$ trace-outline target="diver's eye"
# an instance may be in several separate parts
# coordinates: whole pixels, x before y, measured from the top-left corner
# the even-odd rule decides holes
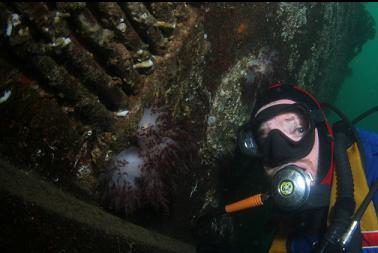
[[[305,130],[304,127],[298,127],[297,129],[296,127],[296,132],[302,134],[306,131]]]

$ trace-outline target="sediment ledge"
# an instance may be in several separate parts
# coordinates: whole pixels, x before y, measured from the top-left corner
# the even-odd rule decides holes
[[[173,239],[125,221],[106,212],[97,207],[79,200],[65,193],[53,185],[46,182],[33,174],[23,171],[0,159],[0,220],[2,227],[0,234],[0,248],[2,252],[135,252],[171,252],[190,253],[195,251],[193,246]]]

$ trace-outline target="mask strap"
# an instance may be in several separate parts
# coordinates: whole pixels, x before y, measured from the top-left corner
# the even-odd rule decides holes
[[[325,118],[322,110],[318,109],[314,110],[311,110],[309,113],[311,118],[315,125],[317,125],[321,124],[325,122]]]

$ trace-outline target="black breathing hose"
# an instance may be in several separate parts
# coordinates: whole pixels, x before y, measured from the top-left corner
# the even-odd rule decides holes
[[[351,121],[339,110],[333,106],[325,103],[321,106],[332,110],[340,117],[347,128],[335,134],[335,152],[336,172],[338,177],[337,184],[337,197],[334,209],[335,215],[334,221],[328,230],[325,236],[316,249],[315,252],[319,253],[330,252],[336,252],[348,246],[355,231],[358,227],[359,222],[368,205],[378,188],[378,182],[374,183],[352,220],[352,217],[355,207],[353,179],[349,162],[346,151],[348,145],[347,140],[346,131],[350,131],[355,139],[361,158],[363,168],[365,168],[365,152],[356,129],[354,125],[371,114],[378,111],[378,106],[373,107]],[[357,251],[361,252],[361,246],[354,243],[352,252]]]
[[[352,124],[357,123],[367,116],[374,112],[376,107],[372,108],[367,111],[363,113],[351,122],[346,115],[339,110],[339,109],[334,106],[327,103],[322,103],[321,106],[329,109],[336,113],[340,118],[347,128],[346,131],[349,130],[353,135],[357,144],[357,147],[359,151],[363,168],[367,167],[366,166],[365,157],[365,151],[357,131],[354,125]]]
[[[362,217],[370,202],[374,195],[374,194],[378,189],[378,181],[376,181],[370,188],[368,193],[364,200],[357,211],[354,216],[354,220],[361,220]]]
[[[353,215],[355,209],[354,190],[353,176],[352,174],[351,167],[348,156],[346,151],[348,147],[347,138],[344,133],[340,132],[335,134],[335,154],[334,156],[336,165],[337,185],[337,192],[338,196],[336,200],[335,207],[335,212],[340,209],[345,210],[348,215],[351,216]]]
[[[367,195],[360,206],[356,212],[350,225],[348,229],[344,234],[341,239],[340,243],[339,243],[342,248],[346,248],[347,246],[350,242],[353,236],[353,235],[358,228],[359,223],[370,202],[374,196],[374,194],[378,189],[378,179],[370,188],[368,193]]]
[[[374,106],[376,107],[373,107],[361,114],[357,117],[354,119],[353,119],[351,123],[354,124],[355,124],[362,120],[368,116],[375,112],[378,112],[378,106]]]
[[[346,152],[347,146],[347,140],[344,132],[335,133],[335,156],[337,180],[337,196],[334,211],[334,219],[331,225],[327,231],[323,239],[315,250],[318,253],[322,253],[332,251],[337,251],[339,240],[348,228],[355,209],[354,192],[354,186],[350,163]]]

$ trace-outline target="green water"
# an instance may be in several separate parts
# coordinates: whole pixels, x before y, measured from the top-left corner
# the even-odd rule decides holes
[[[353,119],[362,112],[374,106],[378,106],[378,35],[376,34],[375,38],[365,43],[360,54],[359,54],[349,63],[352,70],[352,74],[346,78],[336,100],[335,105],[347,115],[349,119]],[[362,121],[356,126],[360,127],[378,132],[378,111]],[[370,12],[374,19],[376,24],[378,24],[378,3],[366,3],[365,5],[368,11]],[[332,120],[335,117],[331,117]]]

